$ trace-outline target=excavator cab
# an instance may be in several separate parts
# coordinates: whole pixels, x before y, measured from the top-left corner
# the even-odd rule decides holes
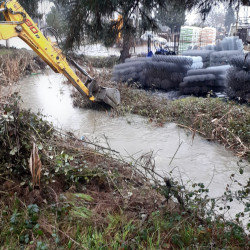
[[[80,93],[87,96],[92,101],[103,102],[114,108],[120,104],[120,94],[118,90],[114,88],[107,88],[99,86],[95,79],[90,76],[84,69],[73,60],[65,57],[60,49],[52,44],[50,40],[46,38],[28,14],[16,0],[7,0],[3,1],[0,1],[0,13],[3,14],[5,21],[0,21],[0,40],[6,40],[17,36],[30,46],[55,72],[64,74],[65,76]],[[87,81],[83,83],[69,65],[68,61],[87,77]]]

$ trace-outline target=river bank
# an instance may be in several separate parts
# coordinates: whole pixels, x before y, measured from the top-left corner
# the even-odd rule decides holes
[[[208,189],[203,183],[193,183],[193,189],[188,190],[180,183],[171,178],[162,178],[155,173],[153,163],[147,154],[139,164],[134,164],[112,157],[115,152],[98,147],[94,150],[86,146],[86,141],[79,140],[71,133],[58,131],[55,127],[44,121],[42,117],[19,108],[17,96],[13,96],[9,99],[1,98],[1,132],[0,196],[1,203],[0,242],[3,249],[10,248],[49,249],[63,248],[76,249],[116,249],[120,248],[129,249],[149,249],[209,248],[247,248],[249,239],[237,222],[242,214],[238,215],[234,221],[226,221],[223,216],[217,216],[217,210],[224,206],[216,199],[211,199],[206,196]],[[241,187],[239,195],[248,197],[249,189],[244,183],[245,188]],[[161,125],[158,119],[159,110],[150,122]],[[230,196],[229,187],[226,199],[237,199],[237,196]],[[124,110],[118,111],[112,111],[112,115],[121,115]],[[138,90],[131,89],[133,97]],[[140,100],[145,108],[144,100]],[[140,99],[140,94],[135,98]]]
[[[15,83],[19,80],[26,75],[37,73],[40,69],[41,70],[45,69],[45,63],[37,56],[32,52],[25,49],[7,49],[3,47],[0,47],[0,86],[9,86]]]
[[[1,101],[1,129],[0,138],[1,144],[0,163],[0,194],[1,206],[0,241],[2,249],[22,247],[33,249],[45,249],[60,248],[80,249],[115,248],[144,249],[148,247],[152,249],[172,249],[190,247],[202,248],[212,245],[217,248],[230,247],[245,247],[248,240],[243,230],[235,223],[222,220],[220,215],[214,220],[211,216],[215,216],[214,208],[203,206],[215,201],[203,197],[208,191],[202,183],[194,184],[193,191],[188,191],[179,184],[170,178],[159,181],[160,176],[156,175],[147,157],[139,165],[129,164],[122,160],[118,160],[112,157],[112,151],[103,149],[95,150],[88,148],[83,141],[76,138],[70,133],[63,134],[39,117],[27,111],[18,109],[18,97],[12,95],[11,99]]]
[[[237,102],[224,99],[209,97],[205,98],[189,97],[172,101],[138,88],[136,84],[131,86],[123,83],[115,84],[110,80],[112,76],[111,71],[106,69],[100,70],[96,70],[90,66],[90,70],[92,74],[102,86],[118,88],[121,94],[121,105],[115,110],[113,110],[113,115],[136,114],[148,118],[149,122],[154,123],[158,126],[162,126],[167,122],[176,122],[179,126],[192,132],[194,136],[198,134],[208,140],[221,143],[226,148],[234,152],[234,154],[250,161],[250,106],[246,104],[238,104]],[[81,108],[103,108],[98,105],[90,103],[87,99],[81,96],[78,92],[73,90],[72,96],[74,105]]]

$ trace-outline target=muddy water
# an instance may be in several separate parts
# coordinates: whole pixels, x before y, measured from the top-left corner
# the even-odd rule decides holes
[[[237,165],[238,159],[220,145],[205,140],[197,136],[192,142],[192,135],[181,129],[172,123],[166,124],[163,128],[158,128],[148,123],[146,119],[133,115],[125,117],[112,118],[108,113],[89,110],[84,110],[73,107],[70,92],[71,87],[62,83],[64,80],[63,76],[48,71],[45,74],[28,77],[21,81],[19,87],[23,102],[22,106],[36,112],[40,110],[43,114],[48,115],[47,119],[53,122],[57,127],[74,132],[79,138],[86,137],[103,145],[108,141],[110,147],[118,151],[125,157],[133,156],[133,158],[138,158],[143,154],[153,151],[154,158],[158,172],[164,175],[173,169],[176,177],[180,177],[185,181],[202,182],[209,186],[211,196],[218,197],[222,195],[225,189],[227,183],[231,183],[229,177],[234,172],[237,176],[238,180],[245,182],[250,175],[250,166],[248,165],[245,169],[246,174],[242,176],[237,175]],[[233,213],[237,212],[242,207],[238,204],[234,204]],[[244,167],[248,163],[243,163]],[[181,145],[178,151],[177,150],[180,144]]]

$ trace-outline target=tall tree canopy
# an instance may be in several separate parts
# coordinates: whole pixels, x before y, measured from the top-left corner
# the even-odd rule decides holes
[[[46,16],[46,22],[47,26],[52,27],[55,29],[60,36],[65,36],[67,33],[67,23],[65,20],[64,15],[65,9],[59,5],[55,7],[52,7],[50,11]]]
[[[174,3],[172,3],[168,5],[163,10],[162,8],[157,10],[156,15],[157,20],[158,20],[161,25],[167,26],[173,31],[177,30],[176,31],[180,30],[181,26],[184,25],[185,21],[185,17],[186,17],[185,13],[186,11],[186,7],[183,5],[178,5]]]
[[[40,0],[18,0],[18,1],[21,5],[26,11],[29,15],[36,18],[40,18],[41,16],[39,12],[38,11],[38,5]]]
[[[236,22],[235,13],[232,6],[230,5],[229,4],[225,17],[225,27],[228,34],[229,31],[232,23],[233,25]]]
[[[168,1],[164,0],[105,0],[107,1],[99,0],[76,0],[72,1],[68,0],[57,0],[67,6],[68,11],[67,16],[69,24],[69,32],[66,41],[66,47],[70,48],[74,45],[80,45],[83,39],[87,37],[92,39],[92,41],[105,41],[105,45],[110,45],[115,42],[117,35],[120,31],[118,28],[121,24],[117,21],[111,21],[115,13],[122,15],[123,19],[122,33],[123,35],[123,49],[121,55],[122,60],[129,56],[129,49],[131,45],[130,41],[132,36],[135,32],[135,28],[131,20],[131,19],[136,10],[139,14],[141,19],[141,23],[144,30],[157,28],[156,20],[151,16],[153,9],[166,9]],[[184,1],[188,7],[190,0],[184,0]],[[176,1],[183,4],[183,0],[174,0]]]
[[[217,30],[224,27],[225,17],[226,12],[225,7],[224,5],[217,5],[219,6],[214,6],[207,16],[205,21],[203,22],[203,26],[208,26],[216,28]]]
[[[143,29],[153,29],[157,27],[156,21],[152,16],[152,11],[156,9],[163,10],[167,10],[168,5],[182,6],[186,9],[190,9],[193,7],[198,7],[204,19],[213,6],[218,4],[220,2],[226,2],[232,4],[239,1],[242,3],[246,3],[250,0],[53,0],[64,5],[68,11],[66,13],[69,31],[66,40],[66,48],[72,48],[74,45],[79,46],[83,40],[87,38],[97,42],[103,41],[108,45],[112,44],[116,39],[117,35],[119,32],[119,23],[115,21],[111,21],[114,17],[114,12],[123,16],[123,26],[122,30],[123,38],[123,49],[121,55],[122,60],[129,56],[130,41],[131,37],[135,32],[135,28],[130,20],[135,11],[139,12],[140,17],[143,22]]]

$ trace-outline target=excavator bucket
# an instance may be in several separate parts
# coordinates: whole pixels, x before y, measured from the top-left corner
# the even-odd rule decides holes
[[[93,96],[95,101],[99,102],[103,102],[109,105],[114,108],[118,106],[120,103],[120,93],[117,89],[113,88],[108,88],[99,86],[95,79],[91,78],[93,79],[88,79],[86,83],[85,84],[89,91],[89,96],[91,97]]]
[[[117,89],[113,88],[111,88],[99,87],[99,89],[98,93],[95,97],[96,102],[97,101],[100,101],[105,103],[109,105],[114,108],[116,108],[120,103],[120,93]]]
[[[88,77],[88,79],[85,84],[89,91],[89,98],[94,97],[94,101],[103,102],[109,105],[114,108],[116,108],[120,103],[120,91],[114,88],[107,88],[99,86],[99,85],[94,78],[93,78],[77,63],[72,59],[70,58],[67,59],[82,73],[86,76]]]

